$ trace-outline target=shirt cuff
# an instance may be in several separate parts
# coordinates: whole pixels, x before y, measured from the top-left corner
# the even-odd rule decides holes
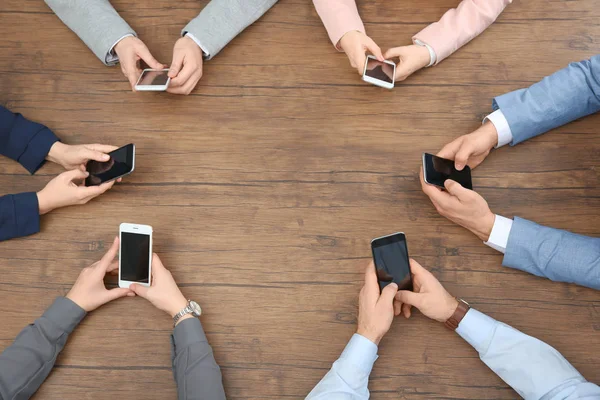
[[[22,165],[32,174],[33,174],[44,165],[45,159],[54,143],[59,141],[58,137],[48,128],[43,126],[30,140],[24,153],[19,157],[18,162]]]
[[[459,335],[481,354],[486,352],[490,344],[497,326],[499,323],[492,318],[474,309],[470,309],[460,323],[456,331]]]
[[[86,311],[74,302],[66,297],[58,297],[50,307],[45,312],[43,316],[57,325],[62,330],[69,335],[86,315]]]
[[[192,33],[188,32],[187,32],[183,35],[188,37],[191,39],[199,46],[202,51],[204,56],[203,58],[205,59],[210,58],[210,53],[207,51],[205,46],[203,46],[199,39],[195,37]]]
[[[358,334],[354,334],[341,355],[340,360],[342,359],[364,371],[367,376],[370,374],[374,364],[378,357],[377,352],[378,346],[363,336]]]
[[[182,350],[197,342],[207,342],[206,336],[199,319],[197,318],[190,318],[182,321],[175,326],[172,336],[173,350],[175,355],[180,350]]]
[[[512,142],[513,138],[512,132],[510,127],[506,118],[501,110],[497,110],[484,118],[483,123],[484,123],[488,120],[495,126],[498,136],[498,142],[495,148],[499,148]]]
[[[510,234],[512,228],[513,220],[496,214],[494,224],[489,238],[487,242],[484,242],[486,245],[504,254],[506,250],[507,245]]]
[[[119,60],[118,56],[115,52],[114,49],[118,43],[127,37],[136,36],[132,34],[126,34],[117,40],[110,49],[105,58],[105,62],[109,65],[113,65],[119,62]]]
[[[14,205],[17,232],[16,233],[17,237],[24,237],[36,233],[40,231],[40,222],[39,205],[37,193],[33,192],[15,194],[13,199]]]
[[[426,43],[420,40],[415,38],[413,41],[415,45],[426,47],[429,52],[430,58],[430,63],[425,67],[429,67],[435,64],[437,60],[437,56],[433,48]]]

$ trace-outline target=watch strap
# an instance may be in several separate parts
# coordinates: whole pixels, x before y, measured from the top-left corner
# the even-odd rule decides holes
[[[470,309],[470,305],[465,301],[457,298],[458,304],[452,316],[445,322],[445,326],[449,329],[453,331],[457,329],[460,323]]]
[[[184,316],[193,312],[193,311],[189,304],[189,300],[187,306],[173,317],[173,321],[174,325],[175,326],[179,320],[180,319]]]

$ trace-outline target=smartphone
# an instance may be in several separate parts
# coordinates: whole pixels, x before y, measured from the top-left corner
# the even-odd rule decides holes
[[[121,223],[119,230],[120,245],[119,252],[119,287],[124,288],[128,288],[133,282],[145,286],[150,286],[151,282],[152,239],[153,230],[152,226],[126,223]]]
[[[400,290],[412,290],[413,286],[406,240],[405,234],[401,232],[373,239],[371,242],[372,253],[379,284],[381,290],[391,282],[395,282],[398,286]]]
[[[87,163],[86,169],[89,174],[85,181],[85,186],[96,186],[106,182],[111,181],[130,174],[134,171],[135,165],[135,144],[129,144],[109,153],[110,159],[104,162],[100,162],[92,160]]]
[[[423,153],[423,163],[424,179],[426,183],[444,188],[444,183],[447,179],[451,179],[457,182],[467,189],[472,189],[471,171],[469,166],[467,166],[461,171],[455,170],[454,161],[438,157],[428,153]]]
[[[153,69],[144,69],[137,82],[135,86],[135,91],[166,91],[168,87],[170,82],[170,78],[168,75],[169,69],[163,69],[159,70]]]
[[[389,89],[393,89],[394,85],[396,64],[394,62],[386,60],[382,62],[378,60],[373,56],[369,55],[366,60],[362,80],[374,85]]]

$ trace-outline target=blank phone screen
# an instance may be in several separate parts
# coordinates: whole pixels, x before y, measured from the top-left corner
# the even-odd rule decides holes
[[[366,67],[364,75],[387,83],[393,83],[394,81],[393,77],[394,73],[394,67],[387,63],[374,59],[368,58]]]
[[[115,179],[131,172],[134,164],[134,144],[130,144],[109,153],[110,159],[105,162],[100,162],[92,160],[88,162],[88,163],[86,168],[90,175],[86,178],[85,185],[88,186],[96,186]]]
[[[143,71],[141,78],[139,80],[138,85],[162,86],[166,85],[168,81],[168,70],[166,71]]]
[[[378,278],[380,290],[392,282],[396,283],[400,290],[412,290],[412,284],[406,239],[404,234],[397,234],[377,239],[372,242],[372,247],[373,257]]]
[[[150,235],[122,232],[121,235],[121,242],[120,265],[121,269],[120,276],[121,280],[145,283],[149,283],[150,249]]]
[[[444,182],[448,179],[454,180],[466,188],[472,190],[471,170],[467,165],[462,171],[455,170],[454,161],[442,158],[426,153],[424,153],[423,161],[424,165],[425,176],[427,183],[444,188]]]

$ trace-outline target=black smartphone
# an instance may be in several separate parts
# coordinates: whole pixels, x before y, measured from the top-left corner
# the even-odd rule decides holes
[[[396,283],[400,290],[412,290],[413,286],[406,240],[405,234],[400,232],[374,239],[371,242],[372,253],[379,284],[381,290],[386,286],[392,282]]]
[[[109,153],[110,159],[105,162],[100,162],[92,160],[88,162],[86,168],[89,175],[85,181],[85,186],[96,186],[106,182],[114,180],[134,172],[135,162],[135,144],[129,144]]]
[[[469,166],[467,166],[461,171],[456,170],[453,160],[444,159],[428,153],[423,153],[423,163],[424,179],[426,183],[444,188],[444,182],[448,179],[454,180],[466,188],[472,190],[471,170]]]

